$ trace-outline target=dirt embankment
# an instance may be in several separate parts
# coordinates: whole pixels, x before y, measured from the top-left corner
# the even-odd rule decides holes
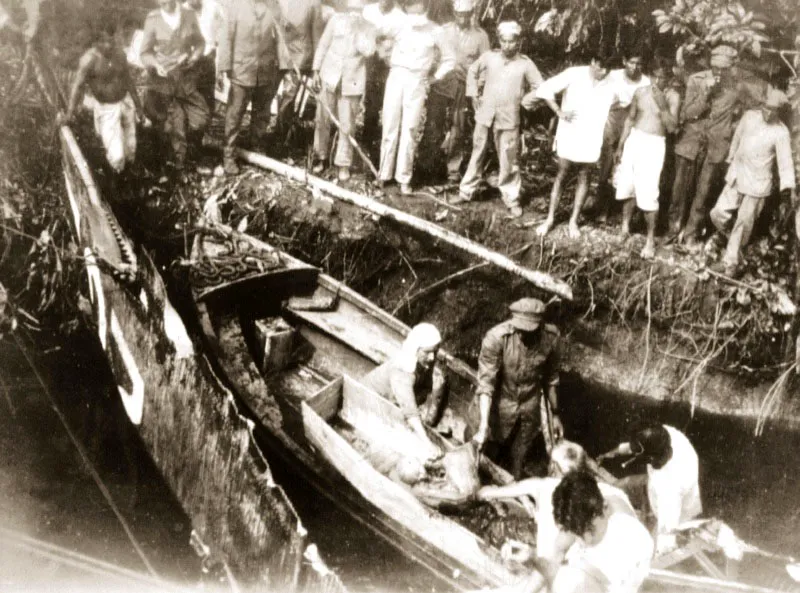
[[[544,216],[552,166],[541,136],[528,138],[526,185],[530,199],[523,219],[509,222],[498,200],[479,201],[456,209],[441,204],[446,195],[429,186],[411,198],[389,192],[379,200],[441,225],[518,261],[522,265],[548,272],[570,283],[575,294],[573,303],[552,299],[525,281],[400,224],[334,201],[332,209],[304,187],[268,172],[245,167],[237,178],[191,175],[178,181],[164,180],[138,202],[136,218],[157,212],[169,235],[191,232],[182,225],[213,203],[227,223],[261,237],[342,280],[410,324],[426,319],[442,329],[448,350],[474,364],[486,329],[505,318],[509,302],[531,294],[549,300],[548,316],[568,338],[566,366],[586,383],[663,400],[686,402],[713,412],[755,418],[772,416],[792,425],[800,418],[800,406],[790,398],[796,379],[792,371],[794,306],[788,293],[792,280],[777,273],[791,268],[785,237],[754,244],[747,262],[747,273],[739,280],[725,278],[706,270],[706,254],[690,255],[662,245],[654,261],[643,261],[638,255],[644,240],[639,236],[620,244],[614,227],[585,224],[581,240],[569,240],[562,225],[542,241],[532,229]],[[369,192],[362,178],[347,184],[354,191]],[[162,216],[166,205],[173,217]]]

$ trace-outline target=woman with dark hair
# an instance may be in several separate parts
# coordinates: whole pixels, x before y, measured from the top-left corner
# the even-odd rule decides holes
[[[567,474],[553,492],[553,514],[556,523],[561,529],[578,537],[568,555],[568,563],[562,566],[556,574],[551,589],[554,593],[578,593],[595,592],[634,593],[638,591],[648,573],[654,546],[653,541],[643,524],[628,513],[613,510],[606,502],[594,477],[586,472],[576,471]]]

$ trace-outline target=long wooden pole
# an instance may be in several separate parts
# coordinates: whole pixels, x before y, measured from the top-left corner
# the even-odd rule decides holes
[[[539,288],[571,301],[573,296],[570,286],[564,282],[555,278],[549,274],[522,266],[505,256],[435,224],[386,205],[382,203],[324,180],[309,173],[305,170],[289,165],[255,152],[239,149],[237,154],[246,162],[282,175],[301,183],[307,184],[340,200],[354,205],[383,217],[389,218],[407,226],[417,229],[493,264],[527,280]]]

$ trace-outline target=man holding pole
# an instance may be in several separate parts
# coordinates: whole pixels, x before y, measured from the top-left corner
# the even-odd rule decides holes
[[[225,173],[235,175],[239,170],[235,160],[235,147],[241,128],[242,119],[249,102],[251,106],[250,136],[252,149],[263,147],[270,119],[270,105],[279,84],[277,21],[266,0],[231,0],[227,12],[227,25],[221,36],[218,51],[219,68],[230,81],[230,90],[225,119],[225,141],[223,159]]]
[[[313,168],[315,174],[322,172],[326,167],[329,157],[332,121],[328,111],[334,113],[338,119],[339,137],[333,164],[338,167],[338,177],[341,182],[349,179],[353,156],[352,136],[358,111],[366,85],[366,61],[375,51],[375,28],[362,17],[363,0],[347,0],[347,12],[335,14],[328,23],[317,47],[313,62],[314,86],[318,93],[314,150],[317,162]]]

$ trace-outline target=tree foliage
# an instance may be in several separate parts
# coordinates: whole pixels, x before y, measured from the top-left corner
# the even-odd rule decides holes
[[[657,9],[653,13],[659,34],[671,33],[682,41],[677,51],[676,58],[681,65],[689,55],[698,55],[717,45],[724,44],[736,48],[740,53],[748,52],[757,57],[761,56],[762,45],[771,39],[766,33],[767,25],[765,21],[738,1],[712,0],[678,0],[667,10]]]

